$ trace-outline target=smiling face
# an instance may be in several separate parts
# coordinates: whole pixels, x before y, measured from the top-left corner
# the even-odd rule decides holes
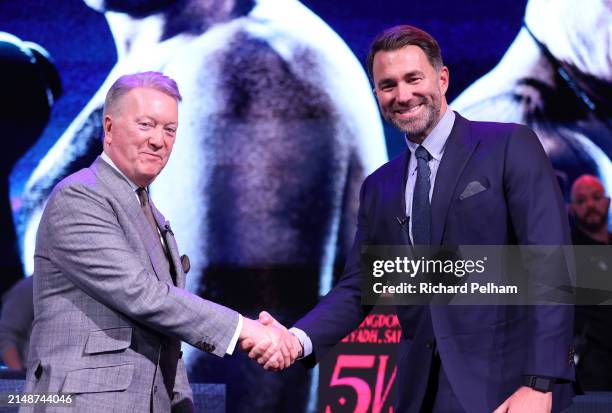
[[[155,89],[138,87],[131,90],[120,98],[106,116],[104,120],[104,151],[121,171],[135,184],[142,187],[148,186],[157,176],[167,163],[172,150],[178,125],[178,106],[175,98]]]
[[[435,126],[445,111],[447,106],[445,95],[448,85],[449,74],[446,66],[437,71],[431,64],[422,49],[412,44],[399,49],[390,51],[378,51],[374,57],[372,71],[376,95],[383,117],[408,135],[409,139],[420,144]]]

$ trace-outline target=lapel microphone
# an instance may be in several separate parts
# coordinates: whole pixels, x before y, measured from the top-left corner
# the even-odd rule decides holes
[[[164,227],[166,233],[170,233],[173,237],[174,235],[174,234],[170,227],[170,225],[166,223]]]
[[[404,226],[408,221],[409,218],[405,216],[406,217],[401,218],[398,216],[396,216],[396,219],[398,223],[400,226]]]

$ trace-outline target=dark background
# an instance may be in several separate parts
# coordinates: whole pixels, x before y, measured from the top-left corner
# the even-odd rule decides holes
[[[412,24],[430,32],[439,41],[445,62],[450,67],[451,81],[447,96],[449,103],[473,81],[488,71],[498,62],[518,31],[524,14],[526,0],[470,1],[456,1],[430,0],[424,1],[384,0],[373,2],[369,0],[337,1],[321,0],[310,0],[302,2],[318,15],[342,37],[362,63],[365,59],[369,43],[376,34],[384,29],[397,24]],[[64,94],[54,107],[48,127],[37,144],[20,163],[11,177],[13,190],[20,189],[25,178],[19,171],[29,171],[60,135],[96,91],[115,62],[116,55],[111,35],[103,15],[92,10],[79,0],[2,0],[0,4],[0,30],[13,34],[24,40],[36,42],[48,50],[54,59],[62,79]],[[403,148],[403,140],[395,130],[385,124],[385,131],[390,157]],[[5,137],[5,145],[19,137]]]

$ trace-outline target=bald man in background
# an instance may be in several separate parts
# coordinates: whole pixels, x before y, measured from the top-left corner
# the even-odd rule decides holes
[[[602,183],[597,177],[590,175],[582,175],[574,182],[571,192],[570,211],[576,223],[572,232],[572,240],[575,245],[590,246],[595,248],[580,247],[577,261],[578,265],[577,279],[579,285],[584,283],[586,278],[598,284],[609,285],[612,278],[612,254],[606,252],[610,250],[600,248],[612,244],[612,235],[608,229],[608,218],[610,202]],[[577,361],[576,370],[577,382],[580,389],[586,391],[612,391],[612,308],[608,305],[577,305],[575,313],[575,326]],[[595,296],[586,296],[584,304],[594,303]]]

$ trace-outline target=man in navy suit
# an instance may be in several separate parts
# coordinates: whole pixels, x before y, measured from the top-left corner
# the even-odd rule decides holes
[[[406,134],[407,150],[366,178],[362,186],[356,238],[342,278],[332,291],[290,330],[303,347],[304,362],[313,365],[324,357],[327,351],[358,325],[371,308],[362,304],[360,253],[363,245],[570,245],[569,228],[559,187],[549,161],[536,135],[528,127],[512,124],[471,122],[449,109],[445,98],[450,72],[443,64],[438,44],[429,34],[410,26],[398,26],[385,31],[373,43],[368,59],[368,67],[383,116]],[[399,347],[397,387],[398,391],[397,412],[534,413],[560,411],[571,404],[571,382],[574,378],[572,349],[572,306],[433,306],[399,306],[397,310],[403,333]],[[542,254],[527,267],[529,278],[535,279],[550,270],[551,256]],[[268,355],[255,346],[250,355],[264,364]],[[275,322],[269,315],[264,314],[265,322]]]

